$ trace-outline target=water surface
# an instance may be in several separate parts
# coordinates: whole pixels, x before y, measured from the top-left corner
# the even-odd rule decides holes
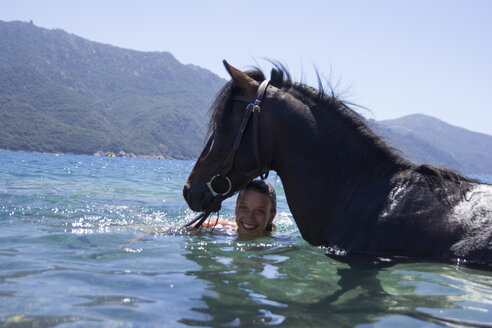
[[[238,240],[232,231],[223,230],[195,233],[179,228],[194,216],[182,199],[182,187],[194,163],[190,161],[179,161],[0,152],[0,326],[11,327],[87,326],[92,327],[224,326],[347,327],[399,327],[484,326],[492,322],[492,273],[488,271],[468,268],[454,264],[416,262],[380,267],[362,265],[351,267],[326,256],[324,249],[310,246],[302,240],[289,212],[281,184],[274,174],[269,181],[277,187],[279,200],[278,229],[273,237],[250,241]],[[225,201],[220,217],[232,220],[234,199]]]

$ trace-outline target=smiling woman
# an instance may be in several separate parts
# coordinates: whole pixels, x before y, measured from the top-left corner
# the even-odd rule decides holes
[[[236,203],[235,212],[235,223],[227,220],[219,220],[217,223],[212,220],[205,221],[204,226],[214,226],[217,224],[224,226],[231,226],[236,227],[239,237],[258,237],[268,235],[274,228],[273,220],[276,215],[276,194],[275,190],[271,184],[263,180],[253,180],[244,188],[239,192]]]

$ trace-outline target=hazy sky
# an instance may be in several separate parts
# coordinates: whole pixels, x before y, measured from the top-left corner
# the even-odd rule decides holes
[[[59,28],[91,40],[142,51],[170,51],[181,63],[192,63],[208,69],[223,77],[228,78],[221,62],[224,58],[237,68],[246,69],[253,64],[269,71],[271,66],[264,58],[277,60],[288,66],[295,81],[304,78],[310,85],[317,86],[314,65],[323,77],[338,85],[344,99],[369,108],[372,112],[361,112],[364,116],[378,120],[395,118],[414,113],[429,114],[452,124],[492,135],[492,1],[415,0],[315,1],[265,1],[192,1],[58,0],[0,0],[0,21],[33,20],[35,25],[47,28]]]

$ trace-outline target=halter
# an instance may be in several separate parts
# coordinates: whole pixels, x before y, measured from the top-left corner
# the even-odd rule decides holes
[[[211,205],[197,217],[184,226],[187,227],[197,222],[193,227],[199,228],[212,212],[216,212],[220,209],[220,205],[232,188],[232,184],[230,180],[227,176],[232,169],[236,153],[239,148],[242,138],[248,122],[253,113],[253,133],[254,153],[258,170],[260,174],[260,179],[265,180],[268,176],[268,171],[264,174],[261,164],[259,148],[258,124],[259,116],[261,110],[260,106],[266,93],[270,80],[264,80],[260,85],[253,99],[235,95],[234,100],[242,101],[247,104],[240,127],[236,136],[234,144],[218,173],[211,178],[206,184],[213,196],[215,197]]]

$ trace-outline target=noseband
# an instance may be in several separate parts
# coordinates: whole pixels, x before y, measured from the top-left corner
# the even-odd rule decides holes
[[[270,80],[264,80],[260,85],[253,99],[235,95],[234,99],[242,102],[247,103],[241,124],[236,136],[233,147],[226,158],[221,168],[217,174],[212,177],[210,181],[206,184],[212,194],[215,198],[211,205],[195,219],[184,226],[187,227],[197,222],[194,226],[196,228],[200,227],[212,212],[217,212],[220,208],[221,203],[230,192],[232,188],[232,184],[227,175],[232,170],[236,153],[239,148],[242,138],[248,122],[253,114],[253,133],[254,153],[260,177],[264,181],[268,176],[268,171],[264,174],[261,164],[259,148],[258,125],[259,116],[261,109],[260,105],[266,93]]]

